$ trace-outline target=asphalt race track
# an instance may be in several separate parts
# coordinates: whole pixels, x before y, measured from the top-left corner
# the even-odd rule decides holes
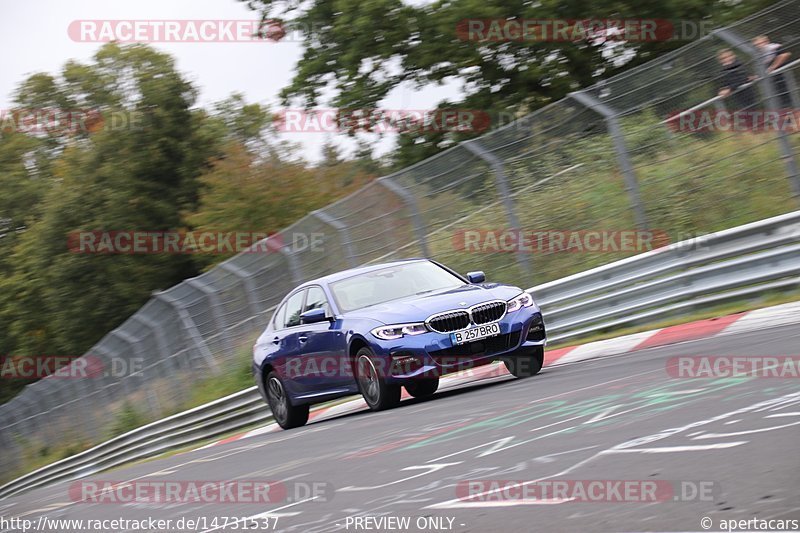
[[[673,356],[726,355],[759,356],[798,355],[800,331],[796,326],[730,335],[549,368],[531,379],[496,378],[491,382],[442,393],[429,400],[407,400],[397,409],[377,413],[363,412],[314,423],[298,430],[271,433],[86,477],[81,481],[281,480],[285,491],[274,503],[87,503],[73,500],[74,482],[65,482],[0,501],[0,515],[29,519],[40,527],[39,519],[206,519],[182,530],[212,531],[254,530],[255,525],[231,519],[255,516],[282,531],[719,531],[721,519],[800,519],[800,379],[757,377],[715,378],[670,378],[666,364]],[[584,501],[575,493],[548,498],[519,498],[519,489],[556,480],[571,480],[570,488],[591,481],[658,482],[659,500]],[[521,482],[516,492],[498,492],[490,481]],[[411,517],[407,527],[402,527],[402,517]],[[665,486],[674,490],[664,497]]]

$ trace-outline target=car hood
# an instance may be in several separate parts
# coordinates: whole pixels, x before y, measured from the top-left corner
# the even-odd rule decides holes
[[[434,313],[457,309],[465,309],[473,305],[492,300],[508,300],[521,293],[521,289],[513,286],[495,283],[483,283],[466,285],[403,298],[353,311],[345,314],[345,318],[362,318],[376,320],[389,324],[423,321]]]

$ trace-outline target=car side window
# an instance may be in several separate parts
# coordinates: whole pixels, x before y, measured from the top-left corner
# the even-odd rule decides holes
[[[309,288],[303,312],[313,309],[320,308],[325,309],[326,315],[330,315],[330,309],[324,292],[321,287],[313,286]]]
[[[286,313],[284,327],[290,327],[300,325],[300,315],[302,311],[303,299],[306,292],[305,290],[301,290],[289,297],[286,303]]]
[[[285,320],[286,303],[277,310],[273,318],[273,324],[275,329],[283,329]]]

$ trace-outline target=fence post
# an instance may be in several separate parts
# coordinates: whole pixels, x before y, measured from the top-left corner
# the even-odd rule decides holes
[[[302,272],[295,256],[294,252],[287,250],[285,246],[280,247],[280,253],[286,258],[290,271],[292,280],[295,285],[302,283]]]
[[[339,239],[344,249],[347,260],[350,267],[356,267],[358,264],[352,247],[352,243],[347,226],[321,210],[316,210],[311,212],[311,215],[317,218],[324,223],[334,228],[337,232],[339,236]]]
[[[508,184],[504,166],[501,160],[492,153],[484,148],[477,140],[473,140],[460,143],[468,150],[490,165],[494,173],[496,187],[499,195],[504,205],[508,222],[513,232],[520,232],[522,229],[516,214],[513,199]],[[532,272],[530,258],[522,249],[522,247],[517,246],[516,254],[518,263],[525,273],[531,276]]]
[[[0,431],[0,448],[3,452],[0,456],[0,468],[7,473],[14,472],[18,467],[21,462],[20,452],[20,448],[15,440],[11,429],[17,422],[18,417],[16,409],[9,408],[8,404],[0,406],[0,419],[5,424]]]
[[[196,289],[202,293],[207,297],[209,303],[209,307],[217,327],[218,334],[222,336],[225,346],[229,353],[233,353],[234,347],[231,339],[220,311],[221,306],[217,292],[213,287],[208,284],[200,277],[186,279],[185,283],[191,287]]]
[[[594,97],[584,92],[571,92],[568,96],[581,104],[603,116],[614,144],[617,160],[624,177],[627,190],[634,213],[635,221],[639,230],[648,230],[648,222],[639,191],[638,180],[630,160],[621,127],[617,118],[617,112]]]
[[[253,282],[252,275],[239,266],[232,264],[231,260],[218,264],[218,267],[231,273],[241,281],[244,288],[252,315],[258,315],[260,312],[256,297],[256,290]]]
[[[162,300],[175,309],[178,314],[187,335],[214,373],[216,373],[218,367],[213,355],[210,351],[192,318],[181,301],[174,297],[164,292],[154,292],[152,297]]]
[[[109,334],[117,337],[130,346],[133,353],[140,357],[143,363],[142,374],[142,378],[146,378],[149,371],[146,368],[148,361],[147,357],[143,353],[143,348],[140,342],[129,333],[121,329],[116,329]],[[144,388],[146,393],[150,409],[150,413],[153,418],[159,417],[162,413],[156,390],[155,391],[154,382],[150,381],[144,384]],[[134,374],[129,374],[125,377],[130,378]]]
[[[35,402],[27,398],[24,398],[20,396],[18,402],[24,404],[23,416],[19,418],[21,428],[28,425],[30,426],[24,430],[18,430],[20,435],[26,438],[32,435],[36,436],[41,434],[42,430],[38,417],[50,411],[53,407],[46,405],[46,409],[42,410],[42,406],[40,402]],[[48,399],[51,397],[48,395]]]
[[[382,185],[398,196],[403,199],[411,212],[415,231],[422,253],[424,257],[430,257],[430,252],[427,243],[427,236],[424,222],[420,215],[414,195],[404,188],[396,183],[387,175],[376,180],[378,184]]]
[[[711,33],[731,46],[745,53],[752,59],[759,77],[760,84],[763,90],[768,109],[773,110],[780,110],[780,106],[776,96],[772,80],[772,74],[767,73],[765,64],[762,60],[762,54],[752,45],[748,41],[729,29],[718,29]],[[781,128],[777,128],[776,132],[793,195],[800,202],[800,176],[790,141],[785,131]]]
[[[174,371],[179,371],[180,367],[177,361],[172,360],[162,328],[153,320],[145,316],[143,312],[139,312],[132,316],[131,319],[140,323],[151,330],[154,336],[156,344],[160,353],[160,359],[163,361],[169,360],[170,365]]]
[[[800,95],[798,92],[797,84],[794,75],[794,71],[786,69],[781,74],[785,80],[792,104],[792,109],[796,110],[800,109]]]
[[[75,384],[74,387],[78,389],[77,394],[73,394],[73,397],[76,402],[84,401],[87,405],[91,405],[91,401],[89,398],[93,393],[92,387],[90,387],[89,379],[100,379],[95,376],[84,375],[81,379],[71,380]],[[95,432],[90,426],[91,422],[88,413],[88,409],[83,408],[79,410],[86,416],[80,416],[80,422],[83,428],[82,432],[84,437],[89,434]],[[77,359],[70,363],[71,367],[76,368]],[[70,371],[70,375],[74,376],[79,373]],[[91,355],[90,352],[80,358],[86,358],[87,355]],[[93,381],[96,389],[98,381]],[[97,425],[95,421],[95,426]]]
[[[106,383],[103,388],[107,393],[109,405],[113,402],[115,396],[119,398],[119,394],[115,395],[111,389],[111,387],[120,387],[122,391],[122,396],[126,401],[131,393],[130,386],[126,380],[126,376],[119,377],[110,375],[107,379],[112,383]],[[108,349],[102,346],[102,341],[92,348],[92,351],[105,357],[104,367],[112,368],[115,355]]]

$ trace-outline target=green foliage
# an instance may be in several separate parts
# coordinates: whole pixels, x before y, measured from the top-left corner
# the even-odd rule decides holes
[[[92,65],[67,64],[58,79],[36,74],[23,84],[16,100],[21,107],[90,108],[108,116],[137,116],[137,125],[123,128],[102,127],[97,131],[81,131],[77,138],[64,131],[54,132],[48,140],[56,144],[46,190],[40,189],[35,210],[40,215],[19,238],[10,256],[15,270],[3,285],[12,300],[8,328],[15,341],[12,349],[29,353],[78,355],[134,311],[148,298],[151,289],[165,288],[196,272],[189,258],[177,256],[102,256],[71,253],[66,246],[69,233],[96,230],[164,230],[181,226],[180,208],[190,208],[196,203],[198,178],[205,160],[213,153],[209,144],[196,136],[197,126],[190,109],[194,102],[194,89],[174,70],[172,58],[144,46],[103,46]],[[21,175],[19,181],[25,183],[30,177]]]
[[[401,0],[315,0],[308,2],[268,0],[241,0],[260,13],[264,20],[282,21],[303,32],[304,53],[291,83],[282,92],[283,101],[310,107],[321,103],[339,108],[375,109],[390,92],[399,87],[422,87],[454,81],[466,90],[461,101],[443,102],[439,108],[480,109],[494,116],[501,112],[525,114],[564,97],[567,93],[640,64],[686,43],[678,41],[629,42],[609,54],[600,42],[587,39],[578,42],[514,41],[509,42],[468,40],[457,26],[469,19],[668,19],[725,25],[773,3],[769,0],[730,2],[726,0],[669,0],[654,2],[607,0],[530,2],[519,0],[437,0],[433,2],[405,2]],[[402,135],[393,156],[396,169],[418,161],[476,133],[412,131]],[[321,102],[322,96],[333,93],[331,102]],[[631,59],[620,61],[621,54],[629,54]]]
[[[170,231],[197,230],[273,232],[361,185],[383,170],[365,150],[358,161],[343,161],[335,157],[316,169],[295,155],[293,148],[270,138],[271,116],[268,110],[235,94],[207,110],[196,108],[196,89],[176,70],[173,58],[144,45],[104,45],[89,63],[68,62],[58,75],[34,74],[20,84],[15,101],[19,109],[89,110],[92,114],[85,127],[32,134],[5,128],[0,136],[0,276],[0,354],[80,355],[144,304],[154,290],[166,289],[225,258],[219,255],[104,255],[75,253],[68,248],[69,237],[83,231]],[[29,381],[0,382],[0,400],[7,400]]]
[[[142,426],[150,421],[142,414],[129,402],[125,402],[121,408],[117,411],[115,420],[109,431],[108,437],[111,438],[121,435]]]
[[[254,381],[252,371],[252,353],[248,348],[238,353],[220,374],[196,380],[193,384],[190,398],[183,406],[177,406],[177,412],[195,407],[254,386]]]

